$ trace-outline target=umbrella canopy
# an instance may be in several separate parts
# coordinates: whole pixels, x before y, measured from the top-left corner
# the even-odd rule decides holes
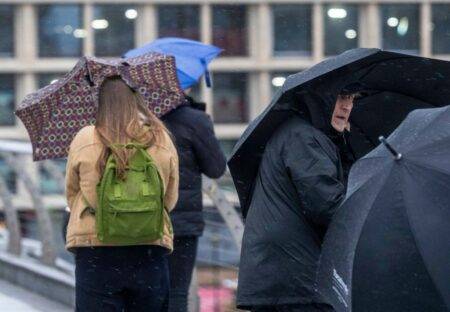
[[[106,78],[119,75],[131,88],[143,96],[145,103],[152,112],[159,117],[181,104],[184,100],[184,96],[177,79],[173,57],[155,53],[151,53],[138,57],[125,60],[121,59],[106,60],[93,57],[82,57],[68,74],[54,83],[26,96],[15,113],[22,120],[29,134],[33,148],[33,159],[38,160],[65,157],[69,146],[76,133],[84,126],[95,123],[95,118],[97,109],[99,89]]]
[[[222,49],[212,45],[203,44],[202,42],[181,38],[170,37],[158,39],[141,47],[128,51],[125,55],[125,57],[135,57],[150,52],[156,52],[174,56],[176,60],[177,73],[182,89],[186,89],[198,83],[199,78],[205,74],[206,82],[209,87],[211,84],[209,74],[207,69],[207,65],[222,52]]]
[[[275,129],[292,114],[293,110],[308,111],[314,126],[320,129],[330,127],[331,115],[337,95],[348,88],[363,92],[365,96],[356,103],[350,118],[352,129],[349,142],[358,158],[377,146],[376,138],[380,135],[389,135],[412,109],[445,105],[450,97],[450,62],[430,59],[375,49],[365,49],[361,48],[347,51],[336,57],[328,59],[304,71],[288,77],[283,86],[275,95],[271,103],[247,128],[235,147],[228,163],[239,197],[244,217],[251,199],[253,185],[265,146]]]
[[[387,140],[390,146],[380,146],[355,163],[350,173],[348,192],[345,200],[332,222],[326,235],[322,250],[317,281],[319,293],[339,312],[361,311],[370,312],[380,311],[437,312],[450,311],[450,123],[450,106],[440,108],[415,110]]]

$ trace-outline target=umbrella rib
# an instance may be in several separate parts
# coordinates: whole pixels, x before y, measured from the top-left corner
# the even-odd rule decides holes
[[[421,128],[421,132],[422,136],[431,126],[436,126],[436,124],[439,120],[441,118],[445,118],[445,117],[449,118],[444,114],[439,114],[435,116],[434,116],[422,130]],[[400,127],[396,129],[398,129],[398,130],[402,130],[401,129]],[[398,131],[396,130],[393,134]],[[407,117],[405,120],[406,120],[409,118]],[[422,148],[423,146],[419,147]],[[416,148],[417,150],[417,147]]]
[[[346,196],[345,201],[347,201],[349,199],[357,192],[368,183],[375,179],[379,177],[379,175],[381,175],[384,173],[379,173],[378,171],[378,174],[375,174],[367,180],[361,185],[356,189],[347,197]],[[392,165],[391,168],[388,170],[392,170]],[[386,180],[386,179],[387,178],[383,179]],[[381,169],[383,169],[382,167]]]
[[[449,137],[444,137],[442,138],[437,140],[429,143],[427,141],[427,143],[423,145],[415,146],[414,151],[415,152],[416,152],[420,151],[425,150],[436,144],[439,144],[443,142],[444,141],[448,141],[449,139]]]
[[[385,183],[390,177],[393,173],[392,166],[388,174],[386,174],[382,182],[381,184],[380,182],[380,187],[377,194],[374,198],[371,203],[371,207],[376,202],[381,195],[382,193],[383,188],[386,187],[386,183]],[[355,260],[357,247],[361,239],[362,235],[362,230],[367,222],[369,216],[371,212],[371,208],[366,216],[365,220],[361,226],[361,230],[358,238],[355,244],[355,252],[353,257],[353,261]],[[353,269],[351,272],[351,286],[353,289]],[[351,303],[353,304],[353,299]]]
[[[365,158],[365,157],[360,159],[357,161],[357,165],[360,166],[361,163],[364,162],[370,161],[374,159],[385,159],[386,157],[377,156],[375,157]],[[362,187],[367,183],[373,179],[375,175],[374,175],[364,182],[363,185],[360,186],[351,193],[349,197],[346,197],[346,199],[349,198]],[[380,170],[379,168],[377,171]],[[355,166],[354,164],[353,168]],[[348,192],[348,187],[347,190]],[[382,167],[381,169],[383,169]]]
[[[425,168],[430,170],[439,174],[443,174],[450,175],[450,172],[443,171],[439,170],[439,168],[433,166],[427,165],[421,162],[416,159],[414,159],[408,158],[408,162],[415,164],[417,166]]]
[[[370,153],[368,154],[362,158],[361,158],[357,161],[366,161],[376,159],[385,159],[387,158],[392,159],[392,156],[388,155],[390,157],[384,156],[370,156]]]
[[[412,234],[412,236],[418,251],[421,255],[422,259],[425,259],[424,253],[420,244],[416,238],[417,235],[414,230],[410,221],[410,218],[409,211],[406,204],[405,207],[405,212],[407,216],[407,221]],[[445,297],[441,292],[439,288],[436,285],[437,284],[434,278],[434,277],[429,270],[427,262],[423,260],[424,266],[430,277],[431,277],[435,284],[435,288],[436,288],[437,292],[440,296],[440,298],[444,303],[446,302]],[[412,174],[409,169],[406,163],[404,167],[408,172],[412,177]],[[402,186],[401,190],[401,192],[404,199],[405,197],[404,193],[404,189]],[[424,165],[425,168],[433,170],[435,168],[428,168]],[[422,188],[423,192],[427,190],[427,188]],[[415,179],[411,179],[412,181],[416,181]],[[444,173],[440,172],[438,173],[442,174]],[[435,198],[432,195],[431,198]]]
[[[380,197],[383,187],[385,187],[385,181],[391,176],[392,172],[392,168],[391,166],[390,170],[385,173],[385,177],[384,178],[379,185],[380,185],[379,189],[378,189],[377,193],[371,201],[370,206],[372,206],[377,200]],[[356,250],[361,238],[362,229],[363,229],[366,223],[368,218],[366,217],[370,214],[371,210],[370,208],[364,220],[364,221],[361,225],[360,230],[361,228],[360,234],[355,243],[354,248]],[[379,175],[375,175],[365,182],[363,186],[362,186],[352,193],[350,197],[346,198],[344,202],[346,202],[359,190],[369,182],[378,178],[379,178]],[[353,287],[353,271],[351,271],[350,282],[351,280],[350,284],[351,290]],[[353,255],[352,263],[352,267],[353,265],[354,260],[356,256],[356,251]],[[322,255],[322,253],[319,258],[319,261],[321,261]],[[351,298],[351,303],[350,301],[351,306],[353,305],[353,301]],[[317,283],[318,274],[316,274],[316,281]]]

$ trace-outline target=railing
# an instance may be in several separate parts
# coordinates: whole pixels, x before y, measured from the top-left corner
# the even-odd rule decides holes
[[[57,247],[54,240],[54,228],[51,223],[47,197],[42,194],[39,179],[35,178],[42,169],[59,185],[63,186],[65,182],[64,172],[52,161],[46,161],[34,163],[30,162],[32,149],[30,143],[4,140],[0,140],[0,157],[16,176],[22,187],[20,197],[13,194],[8,188],[6,178],[0,173],[0,201],[2,205],[6,223],[7,235],[0,235],[6,238],[7,252],[18,257],[27,254],[38,259],[43,265],[55,268],[59,272],[63,271],[68,272],[74,271],[65,267],[70,264],[57,258]],[[213,215],[216,220],[219,214],[224,222],[211,221],[207,219],[207,228],[214,229],[211,233],[205,233],[204,239],[212,246],[209,252],[213,255],[219,255],[218,259],[210,259],[210,264],[217,266],[227,265],[227,259],[235,259],[236,255],[229,249],[230,244],[234,244],[236,250],[240,250],[243,231],[243,224],[239,215],[235,208],[238,200],[229,200],[226,193],[221,189],[216,181],[203,177],[203,192],[209,200],[207,206],[216,208],[208,208],[206,214]],[[36,212],[36,218],[40,241],[38,242],[22,237],[19,212],[21,208],[31,209]],[[67,304],[73,304],[73,298],[67,299],[71,283],[56,281],[54,289],[66,289],[64,295],[57,295],[50,292],[48,296]],[[189,300],[189,311],[198,311],[197,285],[196,274],[194,274],[191,287],[191,294]],[[61,193],[57,205],[62,208],[66,203]],[[22,200],[23,191],[29,195],[29,200]],[[227,246],[219,251],[218,244]],[[18,207],[18,201],[23,205],[26,201],[25,207]],[[227,232],[225,228],[231,233],[231,239]],[[62,301],[59,297],[67,298]],[[221,256],[225,261],[221,260]]]
[[[42,249],[42,255],[40,259],[43,263],[49,266],[55,266],[57,252],[54,240],[54,229],[52,226],[48,210],[45,206],[44,198],[41,193],[40,186],[30,171],[34,171],[39,172],[41,168],[46,171],[50,177],[56,181],[60,185],[64,185],[64,175],[60,168],[51,161],[45,161],[32,164],[35,170],[28,170],[26,158],[30,159],[31,155],[31,146],[29,143],[13,141],[0,140],[0,156],[17,177],[22,183],[31,200],[31,205],[36,212],[39,235],[41,239]],[[204,177],[203,184],[203,192],[210,199],[224,221],[226,226],[230,232],[234,243],[239,251],[240,250],[243,231],[243,224],[239,215],[235,208],[235,204],[230,201],[225,193],[219,186],[217,182],[208,178]],[[21,244],[22,238],[17,207],[15,207],[13,198],[14,196],[8,189],[5,177],[0,174],[0,199],[2,203],[8,234],[7,251],[12,254],[19,256],[21,253]]]

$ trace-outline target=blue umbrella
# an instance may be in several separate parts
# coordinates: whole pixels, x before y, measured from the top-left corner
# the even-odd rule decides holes
[[[176,60],[177,73],[182,89],[186,89],[196,84],[201,76],[205,75],[206,84],[209,88],[211,84],[210,76],[207,67],[210,62],[222,52],[222,49],[212,45],[204,44],[198,41],[172,37],[171,37],[154,40],[154,41],[143,46],[129,51],[123,56],[127,58],[138,56],[151,52],[156,52],[174,56]]]

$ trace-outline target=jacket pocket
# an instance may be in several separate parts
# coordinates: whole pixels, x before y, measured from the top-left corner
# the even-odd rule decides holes
[[[162,236],[163,216],[163,212],[158,201],[151,200],[147,201],[127,200],[115,200],[109,202],[106,207],[102,210],[102,220],[103,224],[107,225],[102,232],[100,231],[99,236],[106,242],[124,243],[128,244],[151,241],[158,239]]]
[[[95,215],[95,210],[93,208],[89,207],[83,207],[80,211],[79,216],[78,214],[78,219],[82,219],[83,218],[87,215],[91,215],[91,216]]]
[[[89,215],[94,216],[95,214],[95,209],[91,207],[90,206],[87,201],[84,197],[82,193],[80,193],[80,197],[82,198],[78,199],[81,201],[81,208],[78,214],[78,218],[79,220],[81,219],[88,214]]]

